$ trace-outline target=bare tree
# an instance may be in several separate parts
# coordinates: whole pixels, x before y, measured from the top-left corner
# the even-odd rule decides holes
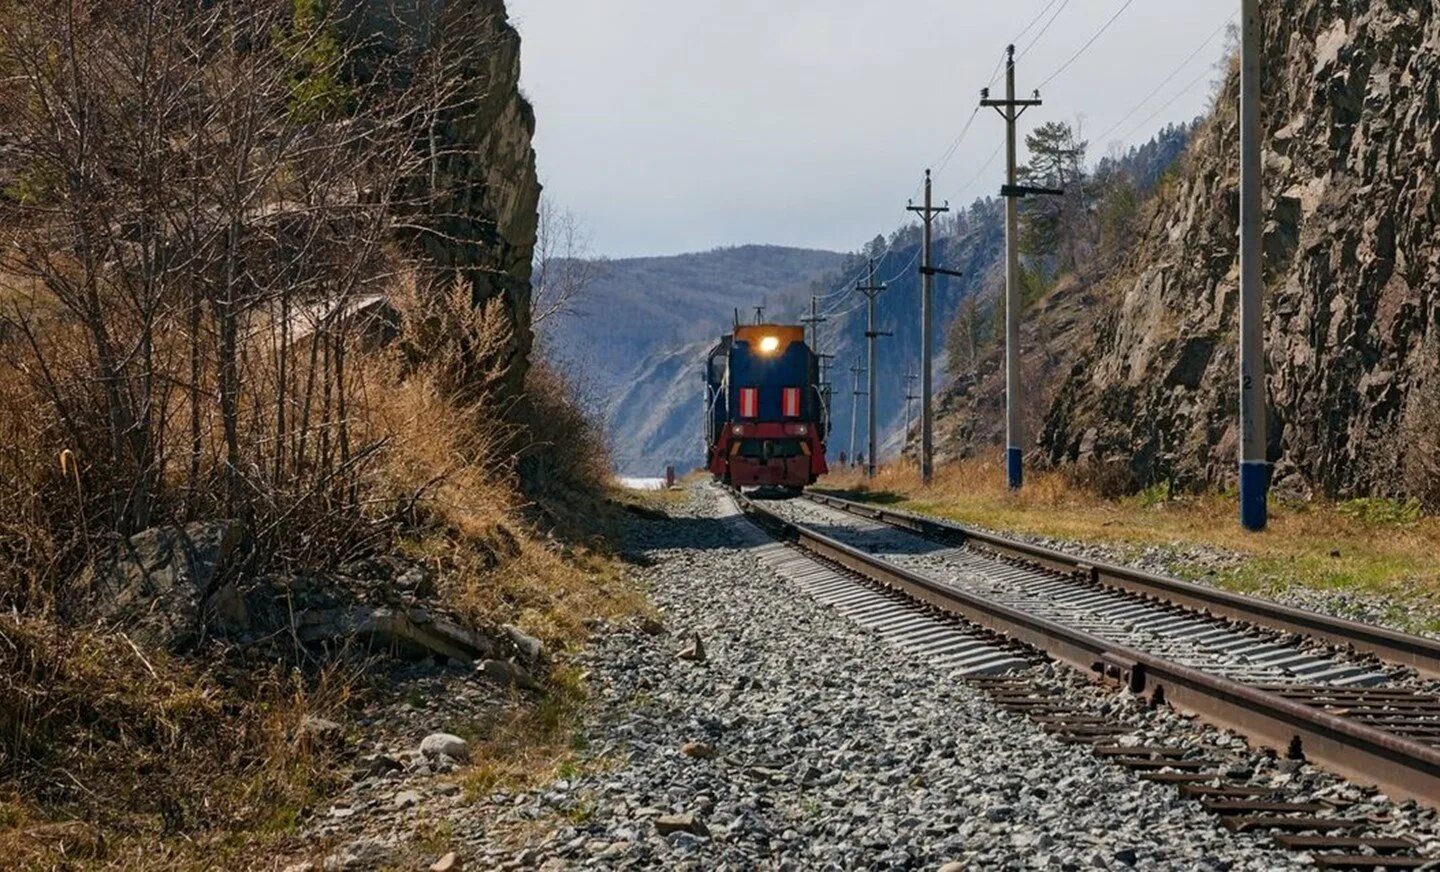
[[[252,518],[262,530],[308,517],[320,524],[359,513],[358,483],[382,436],[357,432],[352,410],[362,385],[353,360],[367,313],[401,271],[414,272],[396,239],[440,232],[447,195],[434,168],[451,156],[434,130],[470,113],[484,92],[461,57],[474,56],[476,24],[464,11],[367,35],[323,5],[274,0],[196,4],[185,0],[132,0],[103,4],[38,0],[5,6],[0,30],[0,269],[20,289],[0,298],[0,406],[33,408],[26,427],[38,457],[0,454],[0,474],[48,488],[84,528],[130,533],[163,519],[217,513]],[[74,486],[33,471],[62,448],[79,461]]]
[[[544,197],[540,205],[532,282],[533,292],[532,324],[538,325],[552,317],[570,312],[587,287],[604,272],[604,260],[591,257],[590,240],[581,221],[571,211],[559,209],[550,198]]]

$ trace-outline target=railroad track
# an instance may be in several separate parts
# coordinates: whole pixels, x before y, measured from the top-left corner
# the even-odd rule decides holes
[[[1222,767],[1173,747],[1129,749],[1105,742],[1124,730],[1009,676],[989,674],[1023,669],[1038,652],[1129,690],[1154,706],[1163,703],[1245,736],[1251,744],[1314,763],[1357,783],[1377,785],[1388,794],[1440,807],[1440,700],[1396,679],[1440,674],[1440,646],[1436,642],[1090,561],[905,513],[822,496],[812,500],[863,522],[848,528],[832,519],[798,519],[781,504],[765,505],[734,495],[741,510],[771,535],[808,554],[771,546],[761,560],[904,647],[940,642],[1010,666],[964,675],[1006,707],[1024,714],[1066,741],[1086,743],[1150,780],[1174,783],[1238,831],[1279,832],[1279,844],[1312,853],[1324,868],[1418,868],[1430,861],[1413,855],[1414,840],[1363,832],[1378,822],[1334,816],[1328,806],[1287,800],[1228,777]],[[902,531],[905,538],[884,540],[884,532]],[[935,651],[909,648],[932,659]]]

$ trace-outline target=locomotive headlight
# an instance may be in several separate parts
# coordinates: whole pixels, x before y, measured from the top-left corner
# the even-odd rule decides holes
[[[806,435],[808,432],[806,425],[800,424],[795,429],[795,433],[802,436]]]
[[[763,354],[773,354],[778,350],[780,343],[779,338],[775,336],[763,336],[759,343],[759,351]]]
[[[732,434],[736,436],[743,436],[744,433],[744,429],[742,425],[734,425],[732,429]]]

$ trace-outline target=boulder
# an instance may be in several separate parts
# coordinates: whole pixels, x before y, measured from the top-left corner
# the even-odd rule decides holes
[[[512,662],[493,659],[487,659],[481,663],[478,669],[487,679],[503,687],[519,687],[526,690],[540,690],[541,686],[527,670]]]
[[[463,867],[463,863],[454,851],[447,853],[430,866],[430,872],[460,872]]]
[[[425,737],[420,744],[420,751],[426,758],[435,759],[443,756],[458,760],[464,760],[469,758],[470,754],[468,743],[463,739],[452,734],[444,733],[434,733]]]
[[[699,633],[694,631],[690,642],[685,648],[681,650],[677,656],[680,659],[692,662],[702,663],[706,661],[706,653],[705,648]]]
[[[405,659],[420,659],[426,657],[450,658],[469,665],[477,659],[493,657],[497,652],[495,642],[482,634],[422,609],[403,610],[382,606],[350,606],[301,611],[296,618],[296,635],[303,644],[344,643],[355,640],[374,650],[384,651]]]
[[[681,832],[688,833],[695,836],[706,837],[710,835],[708,828],[692,813],[681,813],[683,814],[661,816],[655,819],[655,825],[659,834],[663,836]]]
[[[298,741],[302,744],[313,748],[336,747],[344,743],[344,730],[341,724],[331,720],[311,715],[307,715],[302,719],[297,732]]]
[[[517,627],[508,624],[501,627],[506,635],[515,646],[521,658],[526,664],[533,665],[540,663],[545,655],[544,645],[540,640],[524,632]]]
[[[240,523],[226,520],[151,528],[131,536],[113,557],[89,571],[94,616],[115,626],[143,644],[178,651],[195,645],[210,628],[222,633],[244,632],[250,619],[244,601],[230,577],[243,532]]]

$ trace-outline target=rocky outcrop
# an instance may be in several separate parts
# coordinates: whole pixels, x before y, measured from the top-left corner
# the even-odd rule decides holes
[[[508,378],[518,393],[532,348],[530,284],[540,192],[533,146],[535,116],[519,87],[521,42],[502,0],[352,0],[347,25],[382,52],[413,52],[424,49],[445,60],[467,85],[433,129],[435,141],[423,144],[439,157],[431,183],[443,194],[429,206],[426,231],[415,234],[414,241],[429,261],[444,270],[460,273],[471,285],[477,305],[500,297],[514,329]]]
[[[229,629],[249,624],[248,611],[243,597],[238,593],[232,576],[243,528],[235,522],[223,521],[151,528],[128,538],[115,556],[95,567],[80,584],[90,599],[86,612],[148,646],[179,650],[192,646],[211,629]]]
[[[1270,452],[1279,489],[1293,495],[1412,494],[1440,502],[1436,446],[1440,439],[1440,234],[1436,165],[1440,158],[1440,13],[1432,3],[1287,0],[1265,5],[1264,121],[1266,333],[1270,400]],[[1177,173],[1158,193],[1133,252],[1105,281],[1077,282],[1049,305],[1065,310],[1064,294],[1094,298],[1085,315],[1046,337],[1064,363],[1055,371],[1037,439],[1040,456],[1056,464],[1112,458],[1128,464],[1138,483],[1168,479],[1183,485],[1226,484],[1235,472],[1237,394],[1236,351],[1238,184],[1237,81],[1233,73]]]

